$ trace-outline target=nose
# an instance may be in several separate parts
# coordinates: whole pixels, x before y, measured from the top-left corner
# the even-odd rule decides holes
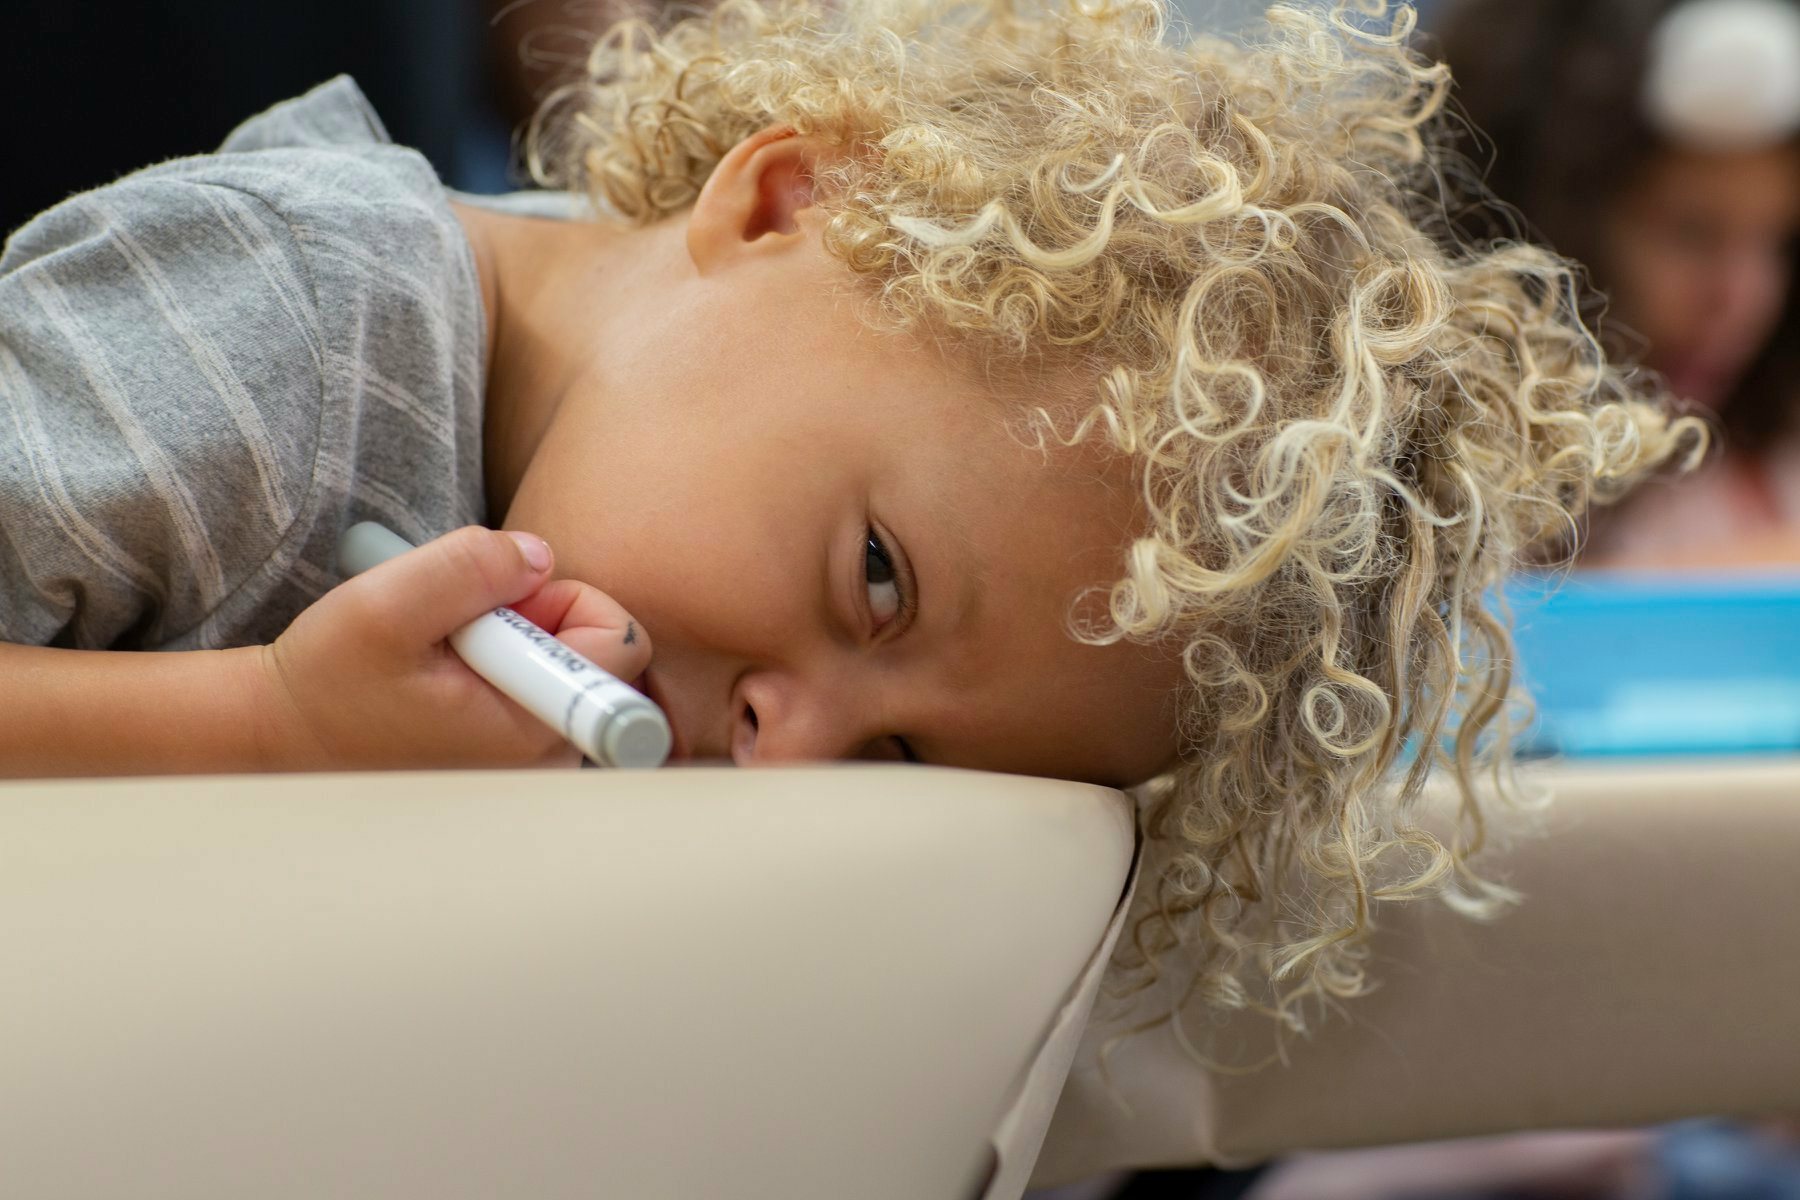
[[[1779,307],[1788,287],[1789,257],[1785,243],[1779,245],[1752,242],[1733,246],[1715,265],[1710,307],[1715,331],[1724,337],[1729,332],[1740,337],[1746,329],[1763,330]]]
[[[872,757],[872,748],[886,740],[874,721],[869,687],[820,678],[755,672],[741,680],[733,695],[732,757],[737,766]]]

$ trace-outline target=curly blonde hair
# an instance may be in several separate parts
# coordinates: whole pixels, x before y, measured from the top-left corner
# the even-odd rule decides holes
[[[529,160],[540,183],[584,190],[616,218],[645,225],[691,205],[717,161],[741,139],[775,124],[846,147],[822,191],[829,249],[870,285],[876,320],[954,338],[980,352],[1092,382],[1089,393],[1046,425],[1064,443],[1097,442],[1138,461],[1148,522],[1106,598],[1110,620],[1077,636],[1174,644],[1185,664],[1179,767],[1153,786],[1144,815],[1159,877],[1124,958],[1148,966],[1177,946],[1194,960],[1191,988],[1221,1005],[1257,1004],[1293,1019],[1300,996],[1350,996],[1366,985],[1361,947],[1375,899],[1438,893],[1485,912],[1506,896],[1470,871],[1487,805],[1508,794],[1506,721],[1514,686],[1510,635],[1489,594],[1519,557],[1568,540],[1580,513],[1665,461],[1699,454],[1705,430],[1603,354],[1580,316],[1573,266],[1530,244],[1457,245],[1450,183],[1464,179],[1441,144],[1448,73],[1408,50],[1412,11],[1377,1],[1274,5],[1254,40],[1173,36],[1159,0],[727,0],[660,32],[626,21],[596,42],[581,78],[550,97],[528,135]],[[1428,771],[1441,763],[1456,780],[1462,820],[1447,839],[1425,831],[1413,815]]]

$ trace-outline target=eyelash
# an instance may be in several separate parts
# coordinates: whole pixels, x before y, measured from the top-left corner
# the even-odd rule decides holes
[[[881,622],[877,629],[885,628],[905,620],[912,612],[913,600],[907,581],[880,534],[871,526],[865,530],[864,563],[865,586],[890,584],[894,587],[896,612],[889,618]],[[870,560],[878,561],[888,578],[880,580],[870,580]]]
[[[881,564],[889,578],[878,582],[891,584],[895,587],[897,611],[882,627],[904,620],[911,612],[913,600],[911,593],[885,542],[872,525],[865,530],[865,581],[868,581],[868,564],[871,557]],[[904,760],[910,763],[918,763],[922,761],[906,740],[898,735],[890,735],[890,739]]]

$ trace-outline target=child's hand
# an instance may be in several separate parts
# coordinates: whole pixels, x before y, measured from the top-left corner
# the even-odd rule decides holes
[[[619,678],[631,681],[645,670],[652,656],[648,637],[609,596],[575,580],[550,581],[550,549],[536,537],[468,526],[377,566],[338,586],[302,613],[262,656],[259,723],[270,766],[280,769],[576,765],[581,753],[467,667],[445,641],[450,633],[497,606],[510,606]]]

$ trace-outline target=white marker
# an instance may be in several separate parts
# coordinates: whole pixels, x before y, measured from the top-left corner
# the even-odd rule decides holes
[[[654,702],[509,608],[497,608],[450,634],[450,644],[469,667],[567,739],[597,764],[610,767],[651,768],[664,764],[673,739],[665,716]],[[338,563],[345,576],[355,575],[414,547],[379,523],[363,522],[348,528],[338,543]]]

